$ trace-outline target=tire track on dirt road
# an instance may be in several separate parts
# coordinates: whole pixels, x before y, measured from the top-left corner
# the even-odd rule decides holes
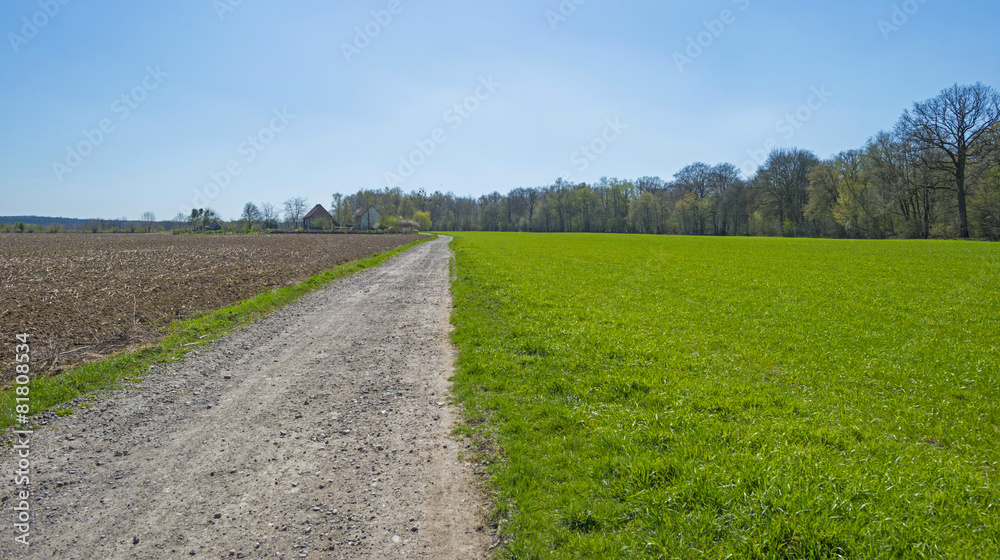
[[[77,400],[71,416],[39,415],[34,421],[42,425],[31,440],[31,547],[14,543],[11,500],[5,500],[1,558],[120,559],[229,558],[385,558],[484,559],[492,537],[482,528],[482,501],[469,466],[458,463],[459,444],[448,436],[458,414],[446,404],[454,354],[448,339],[450,306],[448,237],[417,246],[382,265],[329,286],[173,364],[151,370],[144,381],[126,390]],[[2,458],[3,485],[0,496],[15,498],[16,457],[8,447]]]

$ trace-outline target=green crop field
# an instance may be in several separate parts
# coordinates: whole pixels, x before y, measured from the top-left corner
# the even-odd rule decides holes
[[[549,234],[457,233],[456,238],[454,340],[461,352],[454,390],[468,410],[470,430],[488,441],[497,518],[506,541],[500,556],[519,559],[686,558],[902,558],[1000,558],[1000,248],[997,244],[926,241],[866,241]]]

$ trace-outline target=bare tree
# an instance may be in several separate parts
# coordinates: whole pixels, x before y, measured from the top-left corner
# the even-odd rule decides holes
[[[808,199],[807,188],[809,184],[809,175],[813,168],[821,162],[811,151],[799,149],[785,149],[779,148],[772,151],[763,167],[759,171],[753,181],[758,197],[757,202],[768,215],[777,219],[777,224],[785,235],[792,235],[798,226],[802,225],[805,219],[804,212]]]
[[[140,220],[142,225],[146,232],[151,232],[154,224],[156,220],[156,217],[154,213],[150,211],[146,211],[140,216]]]
[[[261,204],[260,209],[261,217],[264,229],[275,229],[279,227],[279,223],[278,223],[280,216],[278,210],[271,204],[266,202]]]
[[[928,238],[930,234],[935,204],[941,198],[939,193],[953,189],[946,173],[923,166],[920,160],[921,148],[897,134],[882,131],[871,138],[865,148],[869,161],[872,180],[879,189],[884,192],[888,211],[902,221],[902,234],[908,237]]]
[[[914,104],[912,111],[906,111],[897,126],[900,136],[919,146],[921,162],[928,168],[948,172],[954,179],[958,199],[959,221],[959,237],[966,238],[970,237],[968,221],[966,181],[970,173],[970,165],[974,165],[980,157],[984,156],[991,132],[1000,121],[1000,95],[991,87],[978,83],[972,86],[954,86],[943,91],[935,98]]]
[[[260,210],[253,202],[248,202],[244,207],[243,212],[240,219],[243,223],[245,229],[250,230],[254,224],[260,222],[262,219],[262,215]]]
[[[700,161],[685,167],[675,174],[675,180],[672,186],[684,194],[690,192],[694,192],[699,199],[707,196],[711,194],[712,180],[712,167]]]
[[[656,193],[664,189],[665,185],[663,180],[658,177],[652,177],[646,176],[638,179],[635,183],[636,188],[639,194],[646,192]]]
[[[303,217],[307,210],[307,199],[303,197],[295,197],[287,200],[283,203],[286,220],[292,223],[292,229],[299,229]]]

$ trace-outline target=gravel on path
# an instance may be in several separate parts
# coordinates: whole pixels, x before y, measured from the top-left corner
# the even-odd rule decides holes
[[[443,237],[416,247],[381,265],[329,286],[220,341],[194,351],[178,363],[153,368],[137,385],[76,400],[68,417],[47,413],[33,418],[41,427],[31,436],[30,548],[15,542],[13,506],[22,487],[14,484],[18,456],[7,446],[0,457],[0,499],[4,500],[0,557],[24,559],[329,558],[424,558],[437,560],[486,558],[493,536],[484,526],[485,510],[472,465],[461,462],[458,454],[468,446],[449,435],[460,415],[449,402],[449,377],[453,374],[454,351],[450,343],[449,238]]]

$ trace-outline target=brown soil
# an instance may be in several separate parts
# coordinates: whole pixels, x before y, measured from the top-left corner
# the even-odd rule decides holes
[[[447,237],[418,246],[384,264],[319,291],[173,365],[152,369],[142,383],[126,390],[77,400],[71,416],[41,415],[33,420],[42,425],[31,438],[31,547],[16,544],[10,523],[0,543],[0,558],[92,559],[365,558],[483,559],[495,537],[483,526],[482,500],[473,483],[472,466],[460,462],[459,451],[467,447],[448,436],[458,414],[448,404],[448,378],[453,372],[454,351],[448,340],[450,304]],[[0,478],[0,494],[9,513],[16,488],[10,475]],[[0,471],[15,472],[17,455],[8,448],[0,457]]]
[[[14,345],[16,333],[30,333],[35,371],[53,371],[133,345],[157,338],[167,323],[223,307],[277,287],[287,286],[342,263],[366,257],[415,240],[417,235],[219,235],[79,234],[3,234],[0,238],[0,345]],[[0,385],[9,384],[13,367],[9,352],[0,357]]]

